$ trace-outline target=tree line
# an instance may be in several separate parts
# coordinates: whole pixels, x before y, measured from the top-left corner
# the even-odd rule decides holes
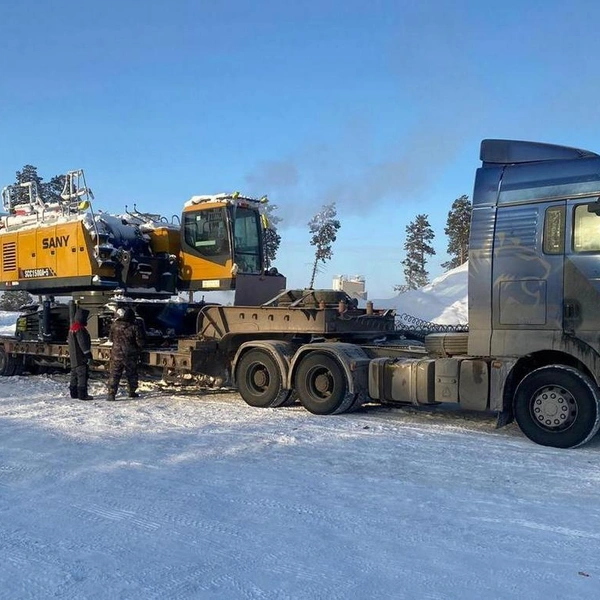
[[[429,274],[426,268],[429,258],[437,253],[432,245],[435,236],[426,214],[419,214],[405,228],[406,236],[404,244],[405,258],[401,261],[405,282],[394,286],[394,290],[401,292],[420,288],[429,283]],[[472,206],[467,195],[462,195],[454,201],[448,214],[444,232],[448,238],[447,252],[450,259],[441,265],[443,269],[450,270],[463,264],[468,260],[470,225]],[[316,248],[309,288],[312,288],[319,265],[331,259],[333,255],[332,245],[341,225],[337,217],[335,202],[324,206],[308,223],[311,239],[310,243]]]
[[[51,178],[49,182],[44,182],[42,177],[37,173],[37,167],[27,164],[21,170],[16,172],[16,179],[13,185],[16,185],[15,194],[15,204],[27,203],[29,201],[28,190],[24,187],[20,187],[22,184],[33,183],[41,200],[47,203],[55,202],[59,200],[65,184],[66,175],[57,175]]]
[[[435,235],[429,223],[427,214],[419,214],[406,227],[406,237],[404,245],[406,256],[402,262],[405,282],[394,286],[395,291],[403,292],[408,290],[417,289],[429,283],[429,274],[426,268],[429,257],[436,254],[432,244]],[[472,205],[467,195],[462,195],[454,201],[448,214],[444,232],[448,238],[447,252],[450,259],[441,265],[443,269],[450,270],[463,264],[468,260],[470,227]]]

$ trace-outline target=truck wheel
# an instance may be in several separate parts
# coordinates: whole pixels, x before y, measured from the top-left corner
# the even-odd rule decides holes
[[[514,416],[521,430],[530,440],[541,445],[562,448],[572,448],[588,442],[596,433],[600,425],[600,394],[593,381],[587,376],[571,367],[558,365],[553,365],[540,368],[527,375],[518,386],[514,398]]]
[[[26,369],[31,375],[39,375],[44,374],[48,372],[48,367],[44,366],[31,362],[27,364]]]
[[[14,376],[17,369],[17,360],[7,354],[4,348],[0,348],[0,376]]]
[[[289,398],[290,390],[283,389],[283,379],[279,368],[275,360],[265,351],[258,349],[252,349],[242,356],[236,370],[236,380],[239,393],[247,404],[254,407],[274,407],[282,405]]]
[[[302,359],[295,376],[295,387],[301,404],[311,413],[321,415],[338,414],[346,411],[353,403],[355,395],[348,392],[348,385],[345,373],[339,363],[327,354],[316,352],[312,352]]]

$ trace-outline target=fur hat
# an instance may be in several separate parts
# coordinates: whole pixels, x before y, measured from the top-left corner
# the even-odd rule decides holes
[[[116,319],[122,320],[126,322],[131,323],[135,322],[135,313],[131,308],[127,307],[120,307],[116,312]]]

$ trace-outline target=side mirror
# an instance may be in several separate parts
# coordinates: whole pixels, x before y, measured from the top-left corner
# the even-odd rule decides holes
[[[594,214],[598,216],[600,216],[600,196],[596,201],[591,203],[587,205],[587,211]]]

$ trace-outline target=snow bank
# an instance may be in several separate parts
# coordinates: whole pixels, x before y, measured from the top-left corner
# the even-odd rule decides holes
[[[417,318],[442,324],[456,325],[468,323],[468,303],[467,294],[468,262],[447,272],[435,279],[429,284],[417,290],[412,290],[399,294],[392,298],[373,301],[376,308],[393,309],[400,315],[404,313]]]

